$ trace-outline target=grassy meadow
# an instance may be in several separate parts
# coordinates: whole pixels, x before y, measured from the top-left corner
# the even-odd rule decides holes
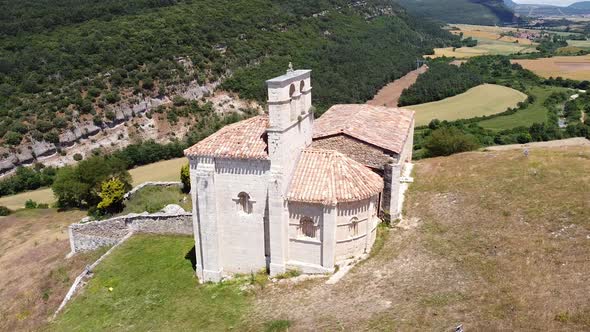
[[[48,327],[50,331],[163,331],[167,330],[186,331],[226,331],[235,328],[242,319],[250,304],[252,298],[240,289],[240,282],[200,285],[195,276],[191,260],[186,257],[193,249],[195,240],[191,237],[173,236],[138,235],[131,238],[96,268],[95,275],[81,294],[70,303],[56,321]]]
[[[590,49],[590,40],[568,40],[567,42],[569,46],[578,47],[584,49]]]
[[[159,211],[167,205],[170,204],[178,204],[187,211],[192,211],[192,203],[190,199],[190,194],[183,193],[179,187],[172,186],[170,187],[146,187],[141,189],[134,194],[131,199],[125,202],[125,207],[121,214],[123,215],[131,213],[141,213],[145,211],[152,213]]]
[[[545,87],[535,86],[526,92],[535,96],[536,100],[525,109],[519,110],[515,113],[510,115],[500,116],[491,119],[480,121],[478,124],[482,127],[487,129],[498,130],[509,129],[521,126],[529,127],[534,123],[545,123],[548,118],[548,109],[543,104],[549,95],[554,92],[563,91],[570,91],[569,89],[554,87]]]
[[[166,160],[147,165],[134,168],[129,171],[132,177],[133,181],[132,185],[135,186],[147,181],[179,181],[180,177],[180,168],[187,162],[187,158],[178,158],[176,159]],[[43,203],[52,204],[55,200],[51,188],[42,188],[37,190],[22,193],[10,196],[0,197],[0,205],[8,207],[10,209],[15,210],[23,208],[26,201],[31,199],[39,203]]]
[[[218,284],[198,284],[187,256],[194,244],[190,237],[136,236],[119,248],[96,269],[95,276],[48,329],[54,331],[90,331],[167,330],[172,326],[177,330],[228,330],[251,331],[318,330],[392,331],[423,330],[451,330],[461,323],[468,330],[555,330],[578,331],[590,329],[590,262],[586,259],[590,254],[590,213],[588,207],[590,188],[590,149],[586,147],[534,148],[526,158],[520,150],[463,153],[447,157],[420,160],[415,163],[414,178],[404,205],[405,218],[396,228],[386,228],[378,249],[365,261],[355,267],[336,285],[326,285],[323,278],[294,283],[268,283],[261,274]]]
[[[515,107],[517,103],[526,100],[527,96],[519,91],[503,86],[488,84],[484,84],[468,90],[464,93],[438,101],[424,104],[409,106],[404,107],[416,111],[416,126],[427,125],[432,119],[447,120],[467,119],[478,116],[490,115],[504,112],[509,107]]]

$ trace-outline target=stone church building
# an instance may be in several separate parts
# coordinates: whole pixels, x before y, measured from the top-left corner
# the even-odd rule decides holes
[[[245,273],[266,269],[274,276],[294,267],[305,273],[331,273],[340,261],[367,253],[374,243],[381,210],[396,219],[400,211],[400,174],[405,164],[411,161],[414,120],[414,111],[366,105],[335,105],[316,121],[312,111],[310,70],[289,70],[285,75],[268,80],[268,115],[257,116],[225,127],[185,151],[190,163],[197,272],[200,281],[218,281],[228,274]]]

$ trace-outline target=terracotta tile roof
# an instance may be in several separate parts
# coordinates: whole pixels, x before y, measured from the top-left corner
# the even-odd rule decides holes
[[[344,105],[334,105],[318,119],[314,123],[313,139],[341,134],[348,135],[379,147],[399,154],[402,150],[410,130],[411,124],[414,117],[414,111],[400,108],[393,108],[363,104],[346,104]]]
[[[267,141],[266,130],[269,124],[268,116],[257,116],[223,127],[218,131],[189,148],[183,151],[186,156],[206,156],[241,159],[268,159]]]
[[[336,151],[330,150],[321,150],[308,148],[303,150],[294,173],[287,196],[287,200],[302,202],[328,204],[334,204],[341,202],[357,201],[371,197],[382,191],[383,187],[383,182],[382,178],[360,163],[355,161]]]

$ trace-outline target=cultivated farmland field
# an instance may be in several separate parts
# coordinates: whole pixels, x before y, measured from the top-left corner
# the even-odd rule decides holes
[[[479,116],[491,115],[503,112],[509,107],[514,107],[520,102],[526,100],[527,96],[521,92],[504,86],[488,84],[483,84],[458,95],[444,99],[444,100],[406,107],[407,108],[416,111],[416,126],[427,125],[432,119],[447,120],[467,119]]]
[[[586,55],[582,56],[560,56],[549,58],[533,59],[535,60],[525,59],[512,60],[513,63],[517,63],[543,77],[560,77],[581,80],[590,80],[590,55]]]
[[[579,40],[568,40],[567,42],[569,46],[577,47],[585,49],[590,49],[590,40],[583,40],[585,41]]]
[[[513,114],[501,116],[486,120],[480,121],[479,125],[484,128],[494,130],[501,130],[514,128],[520,126],[524,126],[528,127],[535,123],[545,123],[548,118],[548,109],[543,104],[549,95],[554,92],[564,92],[573,94],[572,90],[564,88],[554,87],[544,87],[536,86],[527,91],[528,94],[535,96],[535,101],[525,109],[519,110]]]
[[[187,158],[178,158],[159,162],[135,168],[129,171],[132,177],[133,181],[132,185],[135,186],[147,181],[179,181],[180,167],[187,162]],[[0,197],[0,205],[8,208],[14,210],[23,208],[26,201],[30,199],[38,203],[43,203],[52,204],[55,200],[52,190],[49,187],[10,196]]]
[[[459,29],[450,31],[455,34],[463,33],[463,37],[471,37],[478,40],[478,45],[474,47],[464,47],[453,49],[452,47],[435,49],[435,56],[429,55],[425,57],[440,57],[444,56],[448,57],[465,58],[489,54],[492,55],[506,55],[518,53],[526,53],[537,52],[536,48],[536,44],[529,40],[524,38],[517,38],[509,36],[501,36],[502,32],[516,31],[516,29],[510,28],[493,27],[472,25],[456,24],[451,25]]]

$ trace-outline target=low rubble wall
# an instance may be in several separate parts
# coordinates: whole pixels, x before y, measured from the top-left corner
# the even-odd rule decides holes
[[[100,247],[114,245],[126,236],[129,232],[140,233],[170,234],[193,235],[192,220],[192,215],[190,212],[178,213],[164,213],[160,212],[151,214],[146,213],[125,215],[104,220],[73,224],[69,226],[69,235],[71,250],[71,254],[79,252],[94,250]]]

